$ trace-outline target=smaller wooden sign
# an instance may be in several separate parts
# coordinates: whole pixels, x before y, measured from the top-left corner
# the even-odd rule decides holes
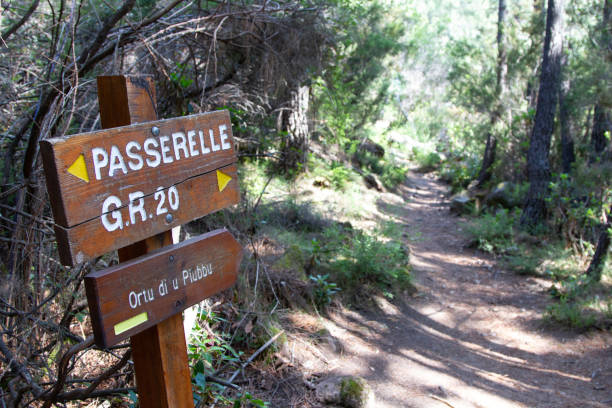
[[[85,286],[96,343],[101,347],[109,347],[164,320],[213,295],[232,286],[235,282],[242,255],[242,248],[230,233],[223,228],[137,258],[115,266],[88,274],[85,278]]]

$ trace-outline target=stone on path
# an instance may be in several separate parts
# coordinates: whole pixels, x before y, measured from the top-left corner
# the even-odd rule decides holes
[[[315,391],[318,399],[325,404],[333,404],[337,406],[349,408],[372,408],[375,406],[374,401],[374,396],[370,387],[366,380],[360,377],[352,376],[336,376],[326,379],[318,384]]]

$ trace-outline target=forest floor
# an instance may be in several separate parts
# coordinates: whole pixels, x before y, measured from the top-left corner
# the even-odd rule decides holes
[[[612,337],[609,332],[597,331],[578,333],[548,323],[542,317],[550,298],[547,291],[552,282],[535,277],[520,276],[499,266],[493,257],[468,247],[469,238],[463,230],[465,220],[448,212],[448,188],[430,175],[411,173],[399,192],[404,204],[378,202],[379,211],[389,214],[405,225],[417,293],[390,302],[382,297],[366,307],[332,308],[326,317],[319,320],[331,337],[323,348],[302,358],[303,376],[317,380],[333,375],[359,375],[369,382],[375,395],[374,407],[606,407],[612,407]]]

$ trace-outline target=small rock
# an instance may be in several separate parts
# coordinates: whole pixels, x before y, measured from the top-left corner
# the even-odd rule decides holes
[[[313,185],[318,187],[329,188],[330,186],[330,182],[326,178],[321,176],[316,176],[313,182]]]
[[[459,215],[469,213],[471,212],[475,201],[471,198],[467,192],[463,191],[451,197],[450,206],[450,212]]]
[[[513,184],[509,182],[502,182],[497,185],[486,197],[485,202],[488,206],[492,207],[497,206],[510,209],[520,204],[516,202],[512,196],[512,192],[515,188]]]
[[[382,191],[381,187],[376,178],[373,174],[368,174],[363,176],[364,181],[367,187],[371,189],[375,189],[378,191]]]
[[[377,143],[376,143],[369,139],[365,139],[359,146],[360,150],[369,152],[370,153],[376,157],[382,158],[384,156],[385,152],[385,151],[384,147]]]
[[[362,377],[346,376],[339,376],[326,379],[317,385],[315,392],[318,399],[322,402],[328,404],[334,404],[348,408],[360,408],[373,407],[373,393],[368,383]]]

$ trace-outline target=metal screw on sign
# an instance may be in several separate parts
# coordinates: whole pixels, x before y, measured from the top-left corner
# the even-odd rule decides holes
[[[166,222],[168,223],[172,223],[173,219],[173,218],[172,214],[167,214],[166,217]]]
[[[158,127],[154,126],[153,128],[152,126],[151,133],[155,136],[159,136],[160,132],[160,129]]]

